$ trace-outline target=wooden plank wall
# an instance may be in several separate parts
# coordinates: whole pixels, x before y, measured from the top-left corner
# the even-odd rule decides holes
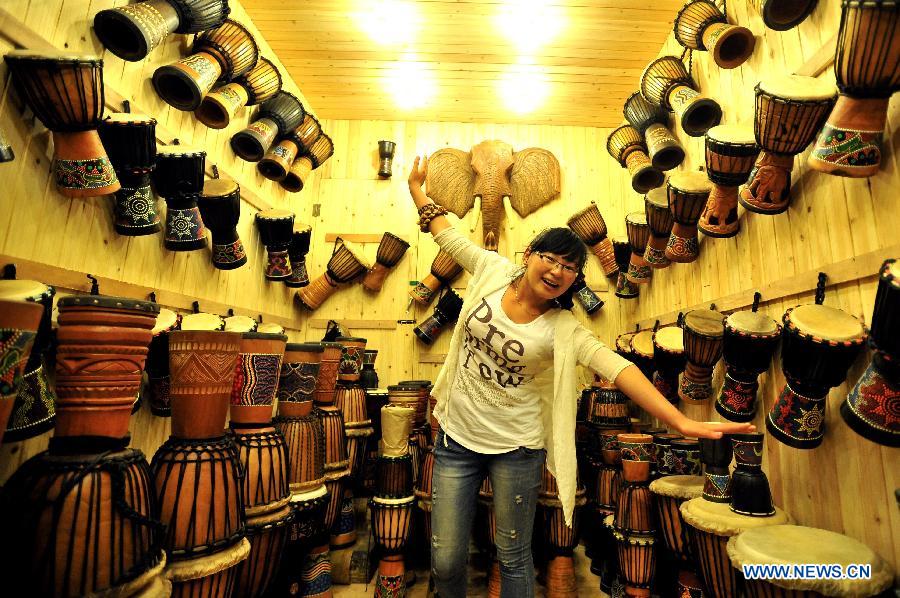
[[[882,171],[868,179],[847,179],[825,175],[806,167],[807,151],[795,161],[792,206],[787,213],[773,217],[743,212],[740,235],[732,239],[701,238],[700,260],[658,271],[640,299],[623,307],[624,330],[641,321],[647,327],[660,317],[686,307],[712,303],[743,291],[743,305],[749,305],[754,289],[763,289],[761,308],[779,321],[786,308],[813,301],[816,271],[843,261],[842,269],[860,256],[897,257],[900,223],[898,152],[900,139],[900,97],[891,102]],[[893,491],[900,486],[900,452],[864,440],[848,428],[839,414],[839,406],[869,361],[868,352],[851,368],[847,384],[831,390],[826,417],[827,433],[823,446],[811,451],[792,449],[767,436],[764,468],[768,473],[776,503],[790,513],[798,523],[842,532],[864,542],[897,567],[900,562],[900,517]],[[821,2],[808,20],[792,30],[781,33],[766,29],[753,8],[744,1],[728,1],[729,20],[749,27],[757,37],[755,52],[742,67],[730,71],[718,69],[706,53],[694,53],[693,72],[704,93],[718,99],[724,110],[723,123],[753,122],[755,84],[765,75],[794,72],[836,34],[840,20],[840,2]],[[825,304],[841,308],[870,324],[876,285],[876,267],[851,276],[849,281],[827,288]],[[761,406],[754,424],[764,431],[764,415],[773,404],[784,379],[778,364],[761,377]],[[683,168],[695,170],[704,165],[703,138],[691,138],[678,131],[689,155]],[[798,276],[805,276],[808,292],[776,298],[766,296],[766,289],[774,290]],[[711,405],[681,407],[689,416],[703,420],[721,420]],[[671,36],[661,54],[680,55],[681,49]],[[628,209],[640,209],[643,199],[631,193],[624,202]],[[831,66],[820,77],[835,80]],[[720,384],[723,373],[721,365],[713,382]]]

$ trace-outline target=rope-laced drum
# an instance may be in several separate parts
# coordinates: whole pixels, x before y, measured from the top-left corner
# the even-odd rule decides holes
[[[691,552],[684,523],[680,511],[680,505],[686,501],[696,498],[702,495],[704,481],[702,477],[694,475],[675,475],[661,478],[651,482],[649,488],[653,496],[654,509],[659,525],[660,536],[681,570],[692,570],[696,568],[695,560]]]
[[[635,284],[628,280],[627,275],[631,259],[631,246],[627,237],[621,236],[615,236],[611,238],[612,246],[618,270],[615,292],[616,297],[627,299],[633,299],[639,297],[639,285]]]
[[[766,475],[762,470],[763,445],[764,437],[762,433],[731,434],[730,437],[736,466],[731,479],[731,495],[730,506],[732,511],[744,515],[762,517],[771,516],[775,511],[769,483]]]
[[[733,69],[743,64],[752,53],[755,45],[755,39],[752,32],[748,28],[728,24],[726,17],[711,0],[694,0],[684,5],[677,15],[674,24],[675,38],[682,46],[691,50],[709,51],[716,64],[722,69]]]
[[[171,251],[191,251],[206,248],[206,233],[198,206],[198,199],[204,187],[205,151],[178,145],[171,145],[157,148],[157,165],[152,174],[152,182],[158,194],[164,198],[166,203],[166,214],[164,246]]]
[[[687,362],[685,369],[679,378],[679,395],[683,400],[697,402],[706,400],[712,396],[712,388],[711,379],[713,370],[722,355],[724,330],[724,315],[714,310],[699,309],[687,313],[684,318],[684,345]]]
[[[668,180],[667,186],[669,205],[674,221],[672,231],[664,254],[670,261],[682,263],[694,262],[699,256],[700,249],[697,224],[713,188],[707,176],[699,172],[690,171],[673,174]]]
[[[652,276],[652,269],[644,256],[650,235],[650,231],[645,211],[636,211],[626,215],[625,222],[628,239],[631,246],[631,256],[626,277],[629,282],[636,284],[648,284]]]
[[[728,316],[725,321],[723,353],[726,369],[724,384],[716,402],[716,409],[720,415],[731,421],[746,422],[752,421],[756,411],[756,397],[759,386],[757,377],[769,368],[773,356],[778,346],[781,334],[781,326],[766,314],[753,311],[739,311]]]
[[[336,291],[339,285],[349,283],[363,274],[371,268],[370,264],[361,251],[359,247],[338,237],[335,241],[333,252],[327,264],[326,272],[320,275],[307,286],[300,289],[296,294],[297,299],[306,309],[315,310],[329,297]]]
[[[291,276],[291,264],[289,259],[288,248],[291,242],[295,217],[294,213],[286,210],[278,209],[269,209],[256,213],[255,222],[260,235],[260,239],[267,250],[267,263],[264,276],[269,280],[285,280]]]
[[[589,206],[574,214],[567,220],[567,224],[599,259],[604,272],[606,276],[613,276],[618,272],[619,268],[616,262],[611,240],[608,236],[607,226],[596,204],[592,202]]]
[[[255,162],[260,161],[277,137],[287,135],[300,124],[305,114],[305,110],[299,99],[291,93],[282,90],[261,104],[259,109],[250,125],[232,136],[230,145],[235,154],[246,161]]]
[[[636,128],[628,124],[619,127],[611,132],[607,140],[607,150],[611,157],[627,170],[631,179],[632,188],[639,193],[644,193],[653,188],[660,186],[664,180],[664,176],[661,170],[653,166],[647,154],[647,146],[643,137]]]
[[[149,346],[145,370],[148,376],[145,392],[148,396],[151,412],[155,415],[165,417],[171,416],[169,363],[169,333],[179,328],[181,321],[181,315],[166,308],[160,308],[160,312],[156,320],[156,324],[152,330],[153,337]]]
[[[423,278],[419,283],[408,292],[411,299],[422,305],[428,305],[442,286],[447,285],[462,272],[462,266],[456,263],[448,253],[441,249],[435,257],[430,268],[430,273]]]
[[[204,225],[212,234],[212,263],[218,270],[231,270],[244,265],[247,261],[246,252],[237,231],[237,226],[240,216],[240,187],[232,180],[219,178],[207,180],[204,184],[203,191],[198,199],[198,205]]]
[[[363,287],[374,292],[380,291],[389,272],[404,256],[410,245],[407,241],[389,232],[384,232],[378,247],[376,255],[376,262],[362,280]]]
[[[649,103],[639,92],[635,92],[626,101],[623,112],[626,119],[644,137],[652,165],[659,170],[666,171],[673,169],[682,163],[686,153],[680,143],[669,128],[669,113],[659,106]]]
[[[759,153],[752,127],[739,125],[719,125],[707,131],[705,139],[705,151],[706,169],[712,188],[698,225],[699,230],[709,237],[732,237],[739,232],[739,223],[737,211],[738,195],[738,187],[747,182]]]
[[[309,284],[308,272],[306,266],[306,257],[309,251],[312,231],[310,226],[295,221],[292,232],[291,240],[288,248],[288,252],[291,268],[291,274],[288,278],[284,280],[285,285],[291,288],[300,288]]]
[[[308,155],[312,163],[313,169],[317,169],[329,159],[334,154],[334,147],[332,139],[326,133],[322,132],[309,148]]]
[[[669,266],[671,262],[665,255],[665,251],[674,223],[673,215],[669,208],[667,187],[664,185],[655,189],[650,190],[645,196],[645,212],[651,235],[644,253],[644,258],[652,268],[664,268]]]
[[[214,129],[223,129],[228,126],[241,107],[256,105],[272,97],[281,90],[282,80],[280,72],[270,60],[261,57],[255,66],[248,71],[236,77],[226,84],[214,90],[204,97],[200,105],[195,111],[195,115],[200,122]]]
[[[683,331],[679,326],[666,326],[655,331],[652,338],[654,349],[653,353],[656,370],[653,374],[652,381],[657,390],[668,400],[674,404],[678,402],[678,377],[686,365],[686,358],[684,350]]]
[[[698,137],[721,121],[722,111],[718,103],[713,99],[700,95],[697,86],[680,58],[673,56],[664,56],[655,60],[646,67],[642,74],[640,87],[642,96],[651,103],[676,113],[683,129],[688,135]]]

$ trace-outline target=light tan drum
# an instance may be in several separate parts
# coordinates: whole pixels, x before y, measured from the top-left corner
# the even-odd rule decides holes
[[[378,454],[388,457],[399,457],[409,454],[409,439],[412,429],[415,411],[413,408],[388,405],[381,408],[381,425],[382,431]]]
[[[702,495],[705,480],[703,476],[682,475],[662,477],[650,483],[649,488],[653,496],[655,511],[658,519],[660,534],[666,546],[673,554],[681,568],[695,569],[694,559],[691,553],[683,519],[680,512],[680,505],[686,501],[697,498]]]
[[[619,268],[616,262],[612,242],[608,235],[608,230],[605,221],[596,204],[592,202],[589,206],[577,212],[567,220],[567,224],[599,259],[605,274],[609,276],[615,275]]]
[[[724,69],[732,69],[741,65],[752,54],[755,44],[753,33],[747,28],[729,24],[725,16],[712,0],[693,0],[682,7],[675,20],[674,32],[677,40],[681,45],[692,50],[709,51],[717,65]]]
[[[198,313],[188,314],[182,317],[180,329],[186,331],[190,330],[199,331],[223,331],[225,327],[225,322],[223,318],[215,314],[204,312],[196,312]]]
[[[369,270],[371,266],[359,247],[340,238],[336,238],[332,255],[328,262],[326,271],[306,286],[297,291],[296,296],[297,301],[309,310],[315,310],[338,289],[338,285],[348,283]]]
[[[669,179],[667,185],[669,207],[673,215],[674,223],[665,251],[666,258],[673,262],[686,263],[695,261],[699,257],[698,222],[712,190],[712,185],[707,176],[699,172],[690,171],[673,174]]]
[[[654,370],[654,346],[653,339],[654,331],[651,329],[637,332],[631,340],[632,359],[635,363],[647,377],[651,377]]]
[[[644,98],[651,103],[675,112],[686,134],[697,137],[704,135],[708,130],[721,122],[722,109],[716,101],[699,93],[698,87],[682,60],[675,56],[662,56],[648,65],[641,76],[640,89]]]
[[[753,128],[747,125],[720,125],[708,130],[705,140],[705,155],[707,174],[713,186],[697,228],[709,237],[732,237],[739,232],[739,223],[737,214],[738,194],[738,187],[747,182],[759,152],[754,133]]]
[[[648,149],[643,137],[638,130],[629,124],[625,124],[614,130],[607,139],[607,151],[622,167],[628,170],[631,180],[632,188],[639,193],[644,193],[662,184],[664,180],[663,172],[653,166],[647,153]]]

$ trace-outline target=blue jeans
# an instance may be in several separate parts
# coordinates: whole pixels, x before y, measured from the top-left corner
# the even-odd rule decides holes
[[[462,598],[466,596],[468,546],[476,508],[477,492],[486,474],[490,476],[496,520],[496,547],[501,576],[501,598],[532,598],[535,594],[534,566],[531,549],[532,531],[546,451],[521,447],[511,452],[499,454],[482,454],[467,449],[439,430],[435,440],[432,492],[432,512],[431,565],[436,594],[439,598]]]

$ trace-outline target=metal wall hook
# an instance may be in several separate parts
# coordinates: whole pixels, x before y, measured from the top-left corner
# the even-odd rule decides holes
[[[3,266],[2,275],[3,280],[15,280],[17,276],[17,268],[14,263],[10,263]]]
[[[261,324],[263,322],[263,318],[262,314],[258,314],[258,318],[257,322]]]
[[[824,302],[825,294],[825,287],[827,279],[827,275],[823,272],[818,272],[818,278],[815,293],[815,304],[820,305]]]
[[[93,295],[99,295],[99,286],[97,278],[90,274],[86,274],[86,277],[91,281],[91,285],[90,294]]]
[[[716,305],[715,303],[711,303],[709,309],[715,311],[716,309]]]
[[[234,315],[234,310],[233,308],[229,308],[227,311],[227,316],[229,317],[233,317]]]
[[[220,177],[219,171],[217,165],[213,164],[211,168],[213,174],[212,178],[215,179],[219,179]]]
[[[123,103],[123,112],[126,113],[131,113],[131,104],[129,100],[124,98]]]
[[[193,301],[192,304],[193,313],[199,313],[200,311],[199,301]]]
[[[660,324],[660,320],[657,319],[654,324],[653,329],[654,333],[655,332],[659,329]]]
[[[151,301],[153,303],[157,303],[157,299],[155,291],[151,291],[149,294],[149,301]]]
[[[641,324],[637,323],[635,325],[635,333],[639,332],[640,330],[640,325]]]
[[[676,320],[676,325],[679,327],[683,327],[684,317],[684,312],[679,312],[679,313]]]
[[[174,138],[173,139],[171,144],[174,145],[180,145],[180,141],[178,137]]]
[[[756,312],[758,311],[759,305],[761,298],[761,293],[758,291],[754,292],[753,301],[751,308],[751,311],[755,313]]]

